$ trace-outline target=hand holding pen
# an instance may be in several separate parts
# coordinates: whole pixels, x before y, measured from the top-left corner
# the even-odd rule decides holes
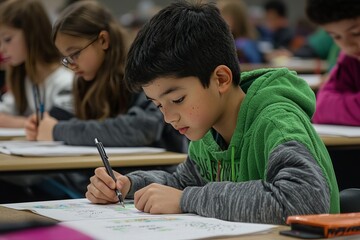
[[[112,179],[116,182],[116,178],[115,177],[112,169],[108,160],[108,158],[106,154],[105,150],[102,143],[97,140],[97,138],[95,138],[95,143],[97,147],[97,148],[102,160],[107,172]],[[118,189],[115,189],[115,192],[119,200],[120,204],[124,207],[125,207],[123,197],[121,193]]]

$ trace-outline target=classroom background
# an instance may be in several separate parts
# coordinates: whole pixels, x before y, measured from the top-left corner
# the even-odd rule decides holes
[[[267,55],[269,52],[265,45],[259,44],[262,56],[260,62],[242,62],[243,58],[238,57],[242,72],[258,68],[277,67],[287,67],[298,72],[309,84],[315,94],[326,79],[327,74],[333,65],[332,60],[336,60],[338,49],[328,56],[320,54],[316,56],[296,50],[309,50],[303,47],[310,42],[308,38],[320,30],[305,17],[305,0],[294,1],[290,0],[282,0],[287,9],[288,28],[293,31],[294,37],[291,47],[285,48],[289,53],[280,52],[275,55]],[[334,167],[340,190],[356,188],[358,194],[360,183],[356,169],[360,148],[360,127],[341,127],[337,128],[318,125],[314,125],[330,154]],[[56,173],[59,169],[67,174],[79,173],[88,174],[88,170],[97,167],[102,164],[97,155],[89,156],[85,158],[81,156],[70,156],[59,158],[54,157],[42,158],[31,156],[24,157],[2,154],[2,166],[0,166],[0,173],[5,177],[31,171],[38,174],[49,173]],[[168,0],[96,0],[112,11],[122,25],[128,30],[129,44],[143,24],[159,10],[174,1]],[[133,156],[129,160],[127,156],[111,156],[113,167],[118,168],[125,172],[139,169],[148,170],[164,169],[171,172],[175,169],[176,165],[184,161],[186,154],[173,152],[156,155],[146,154]],[[242,0],[246,6],[246,13],[249,17],[250,23],[255,23],[262,26],[266,26],[264,5],[270,0]],[[76,0],[41,0],[48,11],[50,18],[54,22],[61,11]],[[323,30],[320,36],[327,35],[330,44],[320,41],[322,46],[330,46],[332,42],[330,37]],[[0,206],[0,215],[5,216],[13,214]],[[279,239],[278,231],[269,233],[275,235],[267,236]],[[207,0],[215,3],[237,0]],[[53,199],[63,199],[62,195],[57,195]],[[71,198],[84,197],[82,193]],[[3,75],[0,79],[0,85],[3,86]],[[88,177],[81,180],[88,184]],[[7,91],[4,87],[0,92],[0,100],[2,91]],[[5,189],[4,192],[8,193],[12,189]],[[307,55],[299,58],[299,53]],[[251,239],[262,239],[262,236]],[[256,38],[256,43],[264,40],[260,40]],[[183,148],[181,152],[187,152]],[[23,201],[20,197],[17,201]],[[348,205],[354,207],[354,203]],[[5,74],[1,70],[0,74]],[[21,218],[25,217],[20,214]]]
[[[323,31],[319,34],[315,34],[319,28],[308,20],[305,11],[306,0],[293,1],[289,0],[282,1],[286,6],[286,16],[288,23],[287,27],[293,31],[294,37],[290,58],[276,55],[270,55],[270,58],[262,57],[261,63],[255,63],[245,64],[240,61],[242,71],[265,67],[287,67],[298,72],[307,81],[316,93],[319,88],[326,80],[327,74],[336,62],[339,50],[328,35]],[[131,1],[103,0],[97,0],[110,9],[114,15],[118,18],[119,22],[129,30],[130,42],[144,23],[159,10],[174,1],[170,0],[135,0]],[[353,146],[357,146],[356,138],[350,141],[337,140],[334,142],[332,138],[323,137],[324,141],[328,148],[340,181],[339,184],[340,190],[351,187],[356,187],[359,183],[354,178],[356,174],[351,166],[356,163],[358,150],[357,147],[348,147],[349,145]],[[246,7],[246,13],[252,22],[266,27],[265,12],[265,4],[270,0],[242,0]],[[58,13],[66,6],[77,0],[53,0],[51,1],[41,0],[48,10],[52,19],[55,20]],[[316,49],[317,56],[311,55],[306,56],[308,48],[301,48],[305,45],[310,42]],[[307,61],[289,60],[293,56],[307,59]],[[229,0],[207,0],[214,3],[225,2]],[[266,53],[268,49],[261,49],[262,54]],[[345,145],[347,149],[342,148],[340,145]],[[306,51],[298,51],[298,49]]]
[[[145,7],[150,5],[165,6],[174,1],[171,0],[131,0],[133,1],[123,0],[119,1],[115,0],[99,0],[97,1],[107,6],[116,16],[120,16],[124,14],[128,13],[142,7]],[[298,19],[306,18],[304,12],[300,10],[305,8],[305,0],[294,1],[292,0],[283,0],[287,4],[290,22],[294,27]],[[72,0],[55,0],[49,1],[45,0],[41,0],[51,13],[56,14],[57,10],[69,2]],[[252,11],[254,11],[265,4],[266,0],[244,0],[244,1],[250,9],[256,9]],[[215,2],[214,0],[211,2]]]
[[[287,0],[282,1],[286,6],[286,16],[288,24],[287,26],[293,33],[293,49],[288,49],[294,55],[287,56],[267,56],[267,49],[262,48],[262,57],[260,62],[240,62],[242,72],[256,68],[273,67],[287,67],[298,72],[304,79],[309,82],[312,89],[316,92],[326,78],[326,73],[330,70],[337,58],[338,48],[328,54],[327,53],[330,49],[325,50],[325,46],[334,45],[329,35],[324,32],[317,39],[327,34],[327,42],[320,40],[315,41],[315,37],[310,41],[307,40],[317,32],[318,28],[307,19],[305,12],[305,0],[295,1]],[[174,1],[168,0],[136,0],[132,1],[100,0],[96,0],[112,11],[122,25],[128,29],[129,45],[143,24],[155,14],[158,10]],[[340,189],[343,189],[354,186],[352,176],[356,176],[354,171],[351,167],[356,160],[357,153],[358,149],[347,149],[345,152],[337,147],[332,148],[329,144],[325,142],[329,148],[330,153],[337,171],[342,180],[340,184]],[[250,16],[249,19],[251,24],[255,23],[266,28],[265,13],[265,4],[270,0],[242,0],[246,8],[246,15]],[[54,0],[50,1],[42,0],[41,1],[48,11],[50,18],[54,22],[61,11],[67,6],[77,0]],[[318,56],[310,55],[306,57],[308,61],[300,61],[291,58],[297,54],[296,50],[307,44],[309,42],[314,43],[314,47],[320,46]],[[208,0],[215,3],[229,2],[232,0]],[[2,87],[4,82],[3,75],[0,79]],[[346,164],[340,160],[344,158],[347,159]],[[6,90],[2,88],[0,94]],[[4,72],[0,71],[2,76]],[[260,41],[257,37],[255,40]],[[319,56],[324,52],[323,56]],[[258,46],[265,46],[260,44]]]

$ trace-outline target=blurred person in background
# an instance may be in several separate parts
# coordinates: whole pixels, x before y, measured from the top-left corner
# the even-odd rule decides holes
[[[262,56],[258,47],[256,39],[256,31],[255,26],[251,23],[245,3],[239,0],[218,0],[218,6],[222,16],[228,25],[233,36],[234,37],[237,54],[240,63],[258,63],[262,62]]]
[[[289,26],[287,15],[287,10],[286,6],[282,1],[276,0],[272,0],[265,3],[264,7],[265,11],[265,21],[269,30],[270,30],[271,34],[273,49],[285,48],[288,49],[291,47],[291,44],[294,37],[294,32]]]

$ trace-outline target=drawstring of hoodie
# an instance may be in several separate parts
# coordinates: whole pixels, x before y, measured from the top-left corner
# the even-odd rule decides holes
[[[234,182],[235,182],[236,178],[235,169],[235,146],[231,146],[231,181]],[[218,160],[217,163],[216,180],[217,181],[223,181],[222,174],[221,175],[222,169],[221,160]]]
[[[232,182],[235,182],[235,146],[231,146],[231,176]]]

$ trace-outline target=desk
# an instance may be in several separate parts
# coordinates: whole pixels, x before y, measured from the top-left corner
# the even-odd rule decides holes
[[[360,148],[360,137],[352,137],[334,136],[328,136],[320,135],[320,136],[324,143],[327,147],[338,147],[351,146],[356,147],[356,146]]]
[[[41,176],[45,177],[50,176],[51,178],[58,177],[61,173],[61,179],[66,179],[66,181],[61,183],[72,189],[76,186],[75,192],[81,195],[84,195],[89,178],[94,174],[94,168],[104,166],[98,155],[80,156],[75,157],[71,156],[63,157],[25,157],[10,155],[0,154],[0,174],[2,178],[0,181],[0,187],[3,192],[9,193],[1,196],[0,197],[0,203],[32,201],[39,201],[69,198],[69,196],[60,191],[58,195],[54,194],[50,194],[42,190],[35,186],[32,187],[33,190],[29,192],[24,190],[24,187],[19,187],[13,184],[16,181],[27,179],[28,185],[33,181]],[[108,155],[112,166],[115,171],[120,171],[123,175],[135,170],[142,170],[159,169],[167,171],[173,169],[175,165],[184,161],[187,155],[178,153],[167,152],[151,154]],[[72,177],[74,173],[78,176],[85,180],[77,180]],[[4,181],[4,177],[10,179],[10,188],[8,183]],[[69,186],[67,181],[73,181],[77,184]]]
[[[4,154],[0,154],[0,172],[20,171],[41,170],[77,169],[92,168],[103,166],[102,162],[98,155],[80,156],[72,157],[74,156],[60,157],[24,157]],[[112,167],[132,167],[145,166],[168,165],[174,165],[183,162],[186,158],[187,154],[164,152],[165,153],[149,154],[114,155],[109,155],[109,159],[111,163]]]
[[[298,73],[305,74],[318,74],[327,72],[328,68],[326,61],[315,59],[290,59],[283,62],[266,63],[254,64],[241,63],[240,66],[241,71],[248,71],[263,68],[278,68],[285,67],[295,71]]]
[[[27,220],[36,220],[49,221],[50,219],[46,217],[38,215],[34,213],[27,211],[21,211],[7,208],[3,207],[0,206],[0,223],[3,222],[11,222],[13,223],[18,221]],[[234,239],[258,240],[269,239],[285,240],[294,239],[296,238],[294,238],[279,235],[279,231],[282,230],[288,229],[288,227],[284,226],[279,226],[281,227],[275,229],[268,233],[262,233],[254,235],[250,235],[227,238],[223,238],[227,240]],[[51,220],[54,221],[56,220]],[[211,238],[214,239],[216,238]]]

